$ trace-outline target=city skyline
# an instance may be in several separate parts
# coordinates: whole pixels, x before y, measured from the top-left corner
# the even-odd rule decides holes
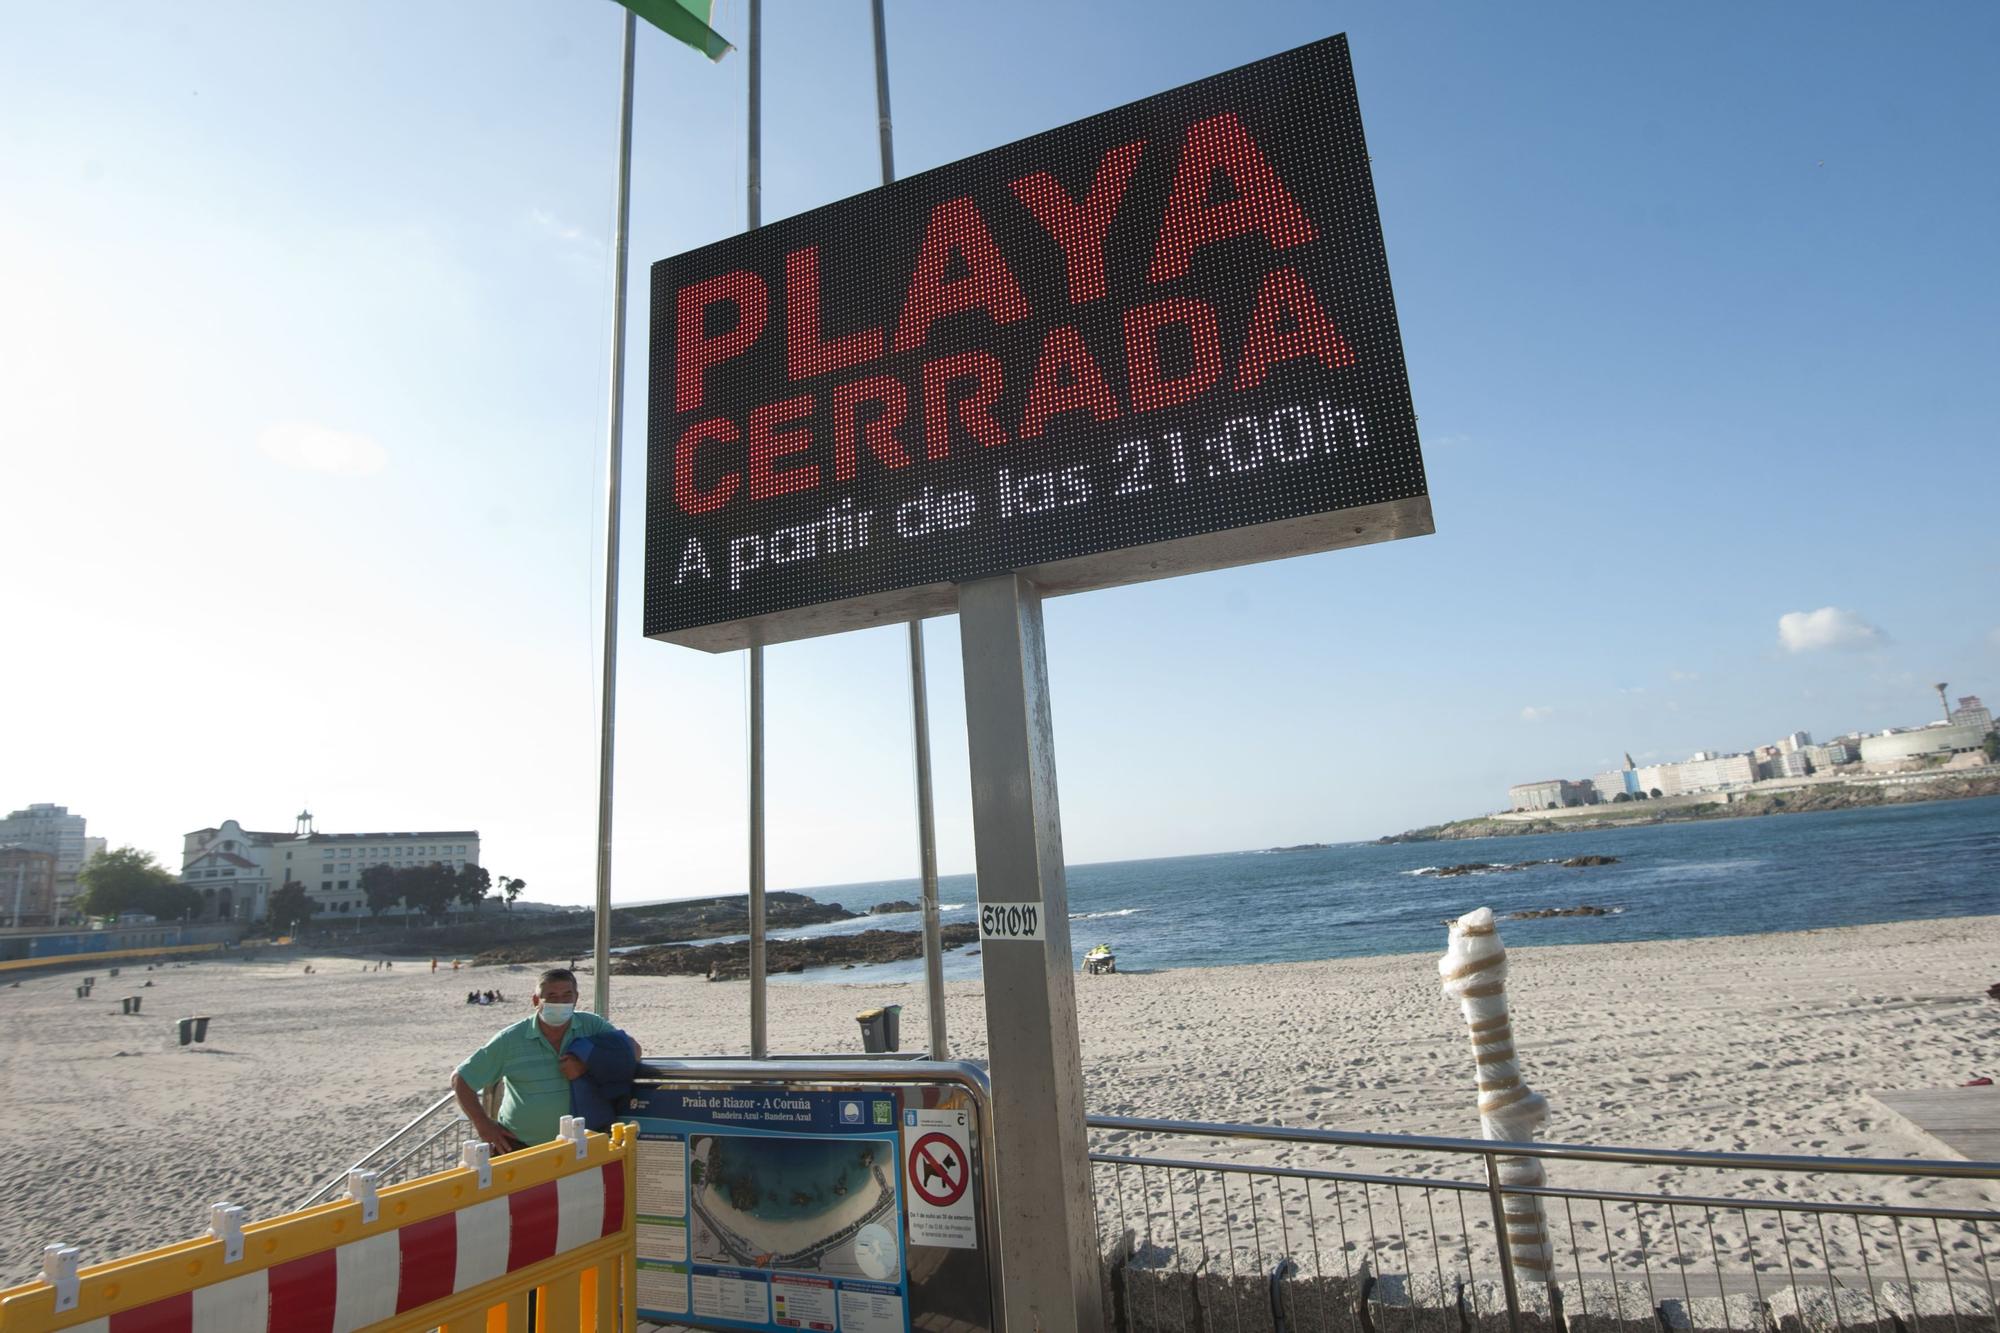
[[[1981,385],[2000,351],[1984,232],[2000,187],[1955,149],[2000,103],[1979,59],[2000,14],[1911,15],[1886,31],[1867,6],[1742,15],[1724,38],[1675,16],[1564,6],[1505,16],[1375,4],[1345,12],[1439,531],[1423,539],[1054,600],[1045,610],[1067,854],[1076,863],[1375,836],[1482,809],[1517,778],[1678,751],[1687,737],[1917,723],[1933,680],[1986,680],[2000,664],[2000,542],[1987,519],[1990,428]],[[378,2],[318,11],[136,12],[107,27],[60,8],[25,14],[0,62],[0,163],[18,186],[0,204],[0,427],[17,505],[0,532],[18,634],[0,669],[9,718],[0,795],[83,811],[94,831],[173,861],[182,835],[222,816],[275,828],[309,805],[329,829],[479,828],[495,863],[544,901],[586,902],[591,892],[609,196],[619,20],[612,6],[538,5],[504,26]],[[888,6],[898,163],[912,173],[1328,34],[1322,7],[1280,3],[1214,23],[1163,21],[1152,5],[1040,6],[976,31],[965,11]],[[908,877],[917,867],[902,631],[893,628],[774,648],[769,655],[770,884],[789,887]],[[650,644],[639,636],[641,487],[628,483],[615,886],[619,901],[739,891],[745,880],[744,662]],[[646,264],[742,228],[743,61],[708,67],[655,32],[640,34],[626,478],[642,478]],[[766,17],[764,215],[771,220],[868,188],[878,173],[866,6],[772,5]],[[942,869],[972,865],[958,636],[949,616],[927,626]]]

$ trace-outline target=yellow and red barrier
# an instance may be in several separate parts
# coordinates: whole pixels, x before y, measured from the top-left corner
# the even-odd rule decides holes
[[[579,1123],[572,1136],[490,1162],[473,1152],[470,1164],[375,1193],[371,1177],[358,1172],[348,1198],[239,1228],[221,1205],[209,1236],[70,1272],[54,1246],[44,1280],[0,1291],[0,1333],[419,1333],[529,1333],[529,1292],[540,1290],[533,1333],[628,1333],[635,1328],[635,1130],[620,1124],[608,1135],[583,1133]]]

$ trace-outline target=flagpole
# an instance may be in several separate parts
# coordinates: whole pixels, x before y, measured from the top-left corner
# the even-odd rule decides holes
[[[751,1029],[751,1057],[760,1060],[767,1055],[765,884],[764,659],[761,644],[749,648],[749,902],[749,966]],[[755,230],[761,223],[760,131],[761,0],[749,0],[748,38],[746,44],[748,79],[746,203],[748,229]]]
[[[930,1057],[936,1061],[948,1058],[948,1040],[944,1002],[938,880],[923,623],[920,617],[908,623],[908,646],[921,887],[921,903]],[[882,183],[887,186],[895,179],[884,7],[884,0],[872,0],[872,24]]]
[[[616,200],[613,236],[614,263],[607,456],[606,529],[606,563],[600,708],[596,888],[593,957],[593,1008],[602,1017],[610,1014],[610,948],[614,757],[617,654],[627,262],[636,24],[634,13],[624,10]]]

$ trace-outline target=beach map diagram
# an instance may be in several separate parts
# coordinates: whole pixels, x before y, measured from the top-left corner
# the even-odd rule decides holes
[[[897,1254],[882,1247],[885,1238],[893,1240],[897,1204],[894,1149],[872,1140],[747,1138],[739,1135],[697,1134],[690,1144],[690,1241],[694,1262],[801,1271],[877,1280],[892,1277]]]

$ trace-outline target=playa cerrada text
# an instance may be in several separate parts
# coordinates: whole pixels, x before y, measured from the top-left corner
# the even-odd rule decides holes
[[[993,573],[1120,548],[1423,493],[1421,469],[1374,201],[1343,42],[1312,46],[843,201],[654,265],[649,421],[647,633],[758,615],[826,600]]]

